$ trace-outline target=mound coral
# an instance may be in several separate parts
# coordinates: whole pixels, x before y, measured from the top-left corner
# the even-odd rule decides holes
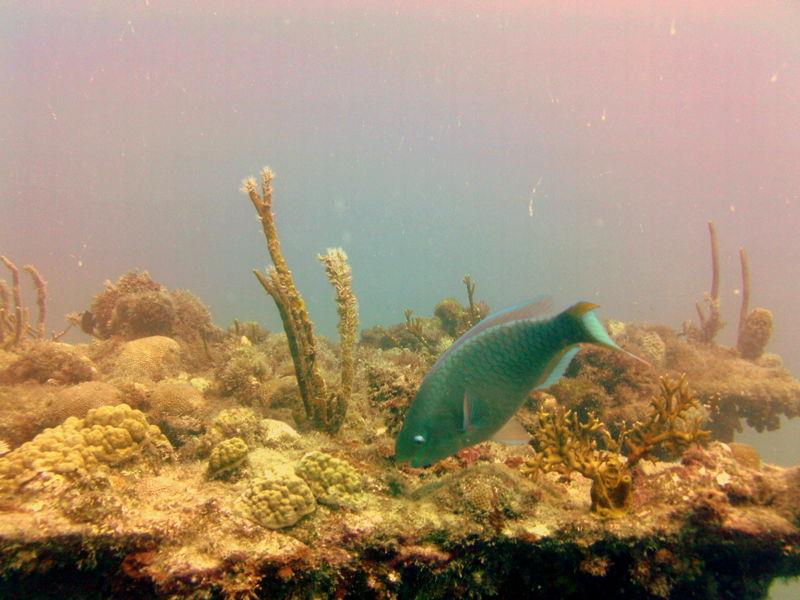
[[[133,270],[120,277],[115,284],[108,279],[105,283],[105,289],[93,298],[90,309],[91,319],[86,319],[86,327],[91,330],[86,332],[101,338],[107,338],[119,332],[116,328],[126,325],[123,320],[119,319],[114,322],[114,313],[118,302],[127,296],[136,296],[149,293],[164,293],[164,286],[152,280],[148,272],[144,272]]]
[[[773,328],[773,316],[772,312],[764,308],[755,308],[747,315],[741,325],[737,345],[738,350],[743,358],[751,360],[755,360],[762,356],[772,334]]]
[[[230,477],[240,471],[245,465],[247,461],[247,455],[249,450],[247,444],[240,437],[234,437],[223,441],[215,446],[210,455],[208,461],[207,478],[212,479],[224,479]]]
[[[137,382],[150,381],[159,381],[177,373],[181,367],[180,344],[171,338],[163,336],[152,336],[126,342],[111,359],[110,374],[113,378],[125,379]]]
[[[122,464],[147,455],[156,459],[166,449],[170,448],[169,443],[156,426],[149,424],[143,413],[125,404],[91,409],[84,419],[70,417],[61,425],[43,432],[30,441],[0,458],[0,491],[13,492],[39,478],[47,478],[53,475],[76,479],[85,478],[104,467]]]
[[[148,400],[149,408],[147,412],[152,421],[156,423],[174,445],[182,445],[188,437],[201,432],[205,429],[203,419],[207,404],[203,395],[198,389],[189,382],[175,379],[166,379],[157,383],[150,394]]]
[[[244,514],[252,520],[265,527],[272,529],[288,527],[295,524],[304,516],[313,512],[317,508],[313,493],[304,480],[298,477],[286,474],[280,476],[276,474],[251,479],[247,489],[240,499]]]
[[[363,504],[364,500],[362,479],[354,467],[345,461],[319,451],[314,451],[306,454],[295,468],[297,475],[304,479],[319,502],[334,507],[356,508]]]
[[[159,335],[171,336],[175,317],[175,309],[169,295],[164,292],[156,292],[152,291],[125,295],[119,299],[115,305],[111,320],[109,324],[109,329],[127,339],[131,339]]]

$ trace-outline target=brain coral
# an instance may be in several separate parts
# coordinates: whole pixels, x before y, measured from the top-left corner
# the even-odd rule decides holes
[[[105,406],[90,410],[83,420],[72,416],[56,428],[48,429],[0,459],[0,489],[14,490],[40,475],[55,474],[77,477],[85,477],[105,466],[117,465],[139,457],[146,451],[170,446],[157,427],[149,424],[143,413],[124,404]]]
[[[291,526],[304,516],[314,511],[316,507],[313,493],[305,481],[295,476],[287,475],[270,475],[263,477],[253,478],[241,499],[247,516],[264,527],[274,529]]]
[[[361,477],[352,465],[325,453],[317,451],[313,451],[306,454],[295,468],[295,472],[307,482],[314,495],[320,503],[335,507],[357,508],[364,502],[363,482]]]
[[[158,381],[178,372],[180,365],[180,345],[174,340],[164,336],[153,336],[130,341],[124,344],[117,355],[113,367],[111,375],[123,379],[128,379],[140,382],[144,380]]]

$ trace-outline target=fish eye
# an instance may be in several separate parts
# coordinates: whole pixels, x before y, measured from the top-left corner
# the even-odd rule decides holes
[[[418,435],[414,436],[413,440],[415,444],[421,444],[425,443],[425,437],[421,435]]]

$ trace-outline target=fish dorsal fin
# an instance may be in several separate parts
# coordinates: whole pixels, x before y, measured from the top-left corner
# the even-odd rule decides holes
[[[599,308],[599,305],[590,302],[582,301],[575,304],[568,308],[565,312],[577,318],[581,317],[588,312],[595,309]]]
[[[559,356],[554,359],[552,369],[544,369],[547,374],[545,379],[541,384],[537,385],[537,389],[543,389],[549,387],[554,384],[563,376],[572,360],[579,351],[580,347],[576,346],[567,349]]]
[[[468,339],[488,328],[501,324],[521,320],[537,318],[541,317],[549,313],[552,309],[552,299],[548,296],[540,296],[534,300],[498,311],[489,315],[474,326],[461,337],[459,341]]]
[[[490,438],[493,441],[508,445],[520,445],[528,443],[531,437],[527,430],[522,425],[516,417],[512,417],[507,423]]]

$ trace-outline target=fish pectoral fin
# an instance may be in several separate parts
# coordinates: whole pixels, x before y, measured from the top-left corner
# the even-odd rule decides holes
[[[544,389],[554,384],[564,375],[572,360],[579,351],[580,347],[575,345],[575,347],[567,349],[559,356],[557,355],[552,363],[551,367],[544,371],[547,375],[544,381],[540,384],[536,386],[536,389]]]
[[[469,400],[469,394],[465,390],[463,397],[463,404],[462,408],[463,412],[463,423],[462,427],[464,432],[468,432],[473,429],[472,416],[472,408],[471,404]]]
[[[507,423],[490,438],[493,441],[507,445],[518,445],[527,444],[531,437],[527,430],[522,425],[516,417],[512,417]]]

